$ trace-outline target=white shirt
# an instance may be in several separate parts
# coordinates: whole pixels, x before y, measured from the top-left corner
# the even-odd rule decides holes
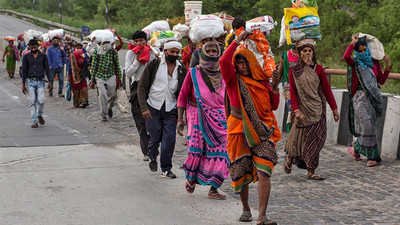
[[[180,64],[179,61],[176,61],[176,65],[171,77],[168,74],[168,69],[166,60],[164,54],[162,54],[160,64],[156,73],[154,81],[151,87],[149,92],[149,96],[147,102],[152,108],[160,110],[165,102],[165,112],[169,112],[177,107],[177,97],[174,93],[178,90],[178,74],[177,69]]]
[[[135,81],[139,81],[145,68],[148,63],[144,64],[141,64],[137,59],[137,57],[135,53],[131,50],[129,50],[126,55],[125,66],[125,72],[127,77],[130,78],[132,83]],[[155,59],[155,55],[151,50],[150,52],[150,60],[149,62]]]

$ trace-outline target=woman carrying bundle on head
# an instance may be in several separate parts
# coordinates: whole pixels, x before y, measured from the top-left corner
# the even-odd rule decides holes
[[[386,68],[383,73],[380,62],[371,58],[371,53],[366,41],[353,36],[351,44],[348,47],[343,57],[348,65],[348,87],[350,98],[349,120],[351,132],[357,139],[348,150],[355,161],[360,160],[360,154],[367,156],[367,167],[377,166],[381,162],[380,152],[377,146],[375,132],[377,117],[381,115],[382,111],[382,105],[383,101],[379,85],[383,85],[386,81],[391,70],[391,65],[389,56],[385,55],[383,59],[386,61]],[[353,51],[355,55],[354,59],[350,58]]]
[[[290,99],[294,116],[292,116],[292,125],[285,148],[286,155],[285,158],[284,169],[287,174],[291,173],[292,164],[297,164],[298,167],[307,169],[307,178],[313,180],[323,180],[324,177],[315,173],[315,169],[319,166],[319,154],[325,142],[327,136],[326,113],[326,103],[327,101],[333,112],[335,122],[339,121],[339,115],[334,97],[329,83],[326,77],[323,67],[318,64],[313,43],[315,41],[303,40],[296,45],[300,56],[298,60],[289,70]]]
[[[189,150],[187,158],[182,167],[185,171],[186,175],[186,179],[185,188],[188,193],[193,193],[196,184],[205,185],[210,185],[211,187],[208,193],[208,197],[213,199],[222,200],[227,198],[216,190],[221,186],[224,180],[229,177],[229,173],[228,168],[230,163],[227,151],[227,129],[226,118],[224,108],[225,84],[222,78],[219,63],[221,52],[218,42],[210,41],[203,45],[200,57],[200,63],[194,68],[190,68],[183,84],[178,100],[178,118],[177,133],[182,136],[184,127],[183,114],[185,109],[187,113],[188,130],[187,145]]]

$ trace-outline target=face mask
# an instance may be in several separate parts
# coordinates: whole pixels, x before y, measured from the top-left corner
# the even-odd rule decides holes
[[[111,49],[111,44],[106,44],[102,46],[103,50],[107,52],[108,51]]]
[[[34,50],[31,50],[31,53],[36,54],[38,51],[38,49]]]
[[[83,48],[86,49],[87,48],[87,44],[83,44]]]
[[[167,54],[166,59],[167,61],[171,63],[175,62],[178,58],[178,56],[168,55]]]
[[[302,57],[303,61],[308,65],[310,65],[314,62],[312,60],[313,56],[312,54],[304,54]]]
[[[53,43],[53,47],[57,48],[58,46],[59,48],[59,44],[57,43]]]

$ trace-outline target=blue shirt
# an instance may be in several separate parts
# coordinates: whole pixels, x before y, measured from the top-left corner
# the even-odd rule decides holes
[[[58,68],[63,67],[63,66],[66,62],[66,55],[64,51],[59,48],[61,47],[55,48],[52,46],[50,46],[47,51],[48,60],[50,69]]]

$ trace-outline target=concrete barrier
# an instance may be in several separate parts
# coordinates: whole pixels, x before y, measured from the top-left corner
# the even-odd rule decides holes
[[[376,135],[379,148],[381,152],[381,155],[391,159],[400,159],[400,96],[397,96],[389,94],[382,94],[384,102],[383,105],[383,111],[382,116],[378,118],[377,124]],[[350,146],[353,140],[353,136],[350,132],[348,115],[349,107],[349,92],[345,89],[341,89],[333,88],[332,90],[337,104],[340,115],[340,121],[336,123],[334,122],[332,112],[328,104],[327,107],[327,138],[326,143]],[[286,132],[285,126],[284,126],[287,116],[287,108],[284,101],[283,93],[281,90],[280,103],[279,107],[275,114],[281,129]]]

